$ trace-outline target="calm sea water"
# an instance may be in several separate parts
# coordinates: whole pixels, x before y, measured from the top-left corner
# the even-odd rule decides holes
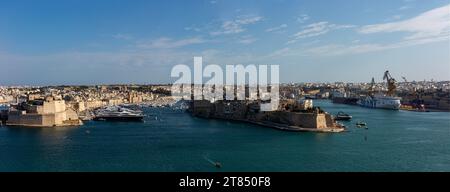
[[[186,113],[179,112],[169,109],[145,109],[145,113],[157,115],[158,119],[153,116],[147,117],[144,123],[121,122],[87,122],[84,126],[72,128],[37,128],[0,127],[0,171],[450,171],[450,113],[440,112],[423,113],[402,111],[376,110],[347,105],[333,104],[328,101],[315,101],[315,104],[334,114],[342,110],[352,115],[355,119],[347,124],[349,132],[334,134],[285,132],[269,128],[233,122],[195,118]],[[369,129],[360,129],[353,125],[359,120],[367,122]],[[217,169],[208,160],[222,162],[223,168]]]

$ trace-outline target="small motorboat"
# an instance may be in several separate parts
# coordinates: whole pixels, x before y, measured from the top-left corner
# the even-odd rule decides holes
[[[221,168],[222,166],[222,164],[221,163],[217,161],[213,161],[207,157],[205,156],[204,155],[204,159],[210,163],[217,168]]]
[[[222,166],[223,165],[219,162],[215,162],[214,165],[216,168],[221,168]]]
[[[337,122],[336,123],[337,125],[343,128],[347,128],[346,127],[343,123]]]
[[[352,116],[349,115],[341,111],[335,116],[335,120],[348,120],[352,119]]]
[[[367,128],[367,124],[364,122],[360,121],[356,123],[357,127],[360,128]]]

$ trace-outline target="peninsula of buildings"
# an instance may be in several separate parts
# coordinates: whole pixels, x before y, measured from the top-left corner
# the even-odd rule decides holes
[[[196,100],[192,102],[190,109],[193,115],[198,117],[240,121],[287,131],[300,131],[323,132],[340,132],[345,131],[344,126],[340,125],[333,119],[332,115],[324,111],[318,107],[313,107],[313,102],[309,99],[302,100],[284,99],[280,101],[277,109],[273,111],[261,111],[260,108],[261,101],[235,100],[223,100],[212,102],[205,100]]]

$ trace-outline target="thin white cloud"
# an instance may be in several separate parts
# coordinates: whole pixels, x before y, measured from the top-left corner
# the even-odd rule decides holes
[[[252,24],[257,22],[263,19],[262,18],[261,16],[257,16],[251,17],[243,16],[239,18],[234,22],[242,25]]]
[[[355,27],[352,25],[343,25],[331,24],[327,22],[318,22],[306,26],[303,30],[299,32],[294,35],[296,39],[311,37],[317,36],[328,33],[329,31],[341,29],[350,28]]]
[[[252,39],[242,39],[238,41],[238,43],[243,44],[250,44],[255,42],[257,40],[254,38],[250,38]]]
[[[191,26],[189,27],[185,27],[184,30],[189,31],[201,32],[202,30],[202,29],[198,27]]]
[[[224,21],[221,26],[221,29],[216,31],[211,32],[210,34],[214,36],[219,35],[233,34],[237,34],[245,31],[246,30],[245,26],[248,25],[256,23],[262,20],[262,16],[241,16],[237,18],[238,19],[228,21]]]
[[[222,25],[222,30],[220,31],[216,31],[211,33],[211,35],[231,34],[241,33],[242,32],[246,30],[239,24],[233,21],[225,21]]]
[[[250,35],[246,35],[248,36],[244,36],[240,38],[237,42],[241,44],[251,44],[255,42],[256,40],[257,42],[257,39]]]
[[[300,31],[294,35],[296,39],[311,37],[317,36],[320,35],[327,33],[330,29],[328,22],[317,22],[319,23],[314,23],[307,26],[301,31]]]
[[[269,28],[264,31],[269,32],[277,32],[282,30],[283,29],[288,27],[288,25],[286,24],[282,24],[280,25],[275,27]]]
[[[403,16],[403,15],[396,14],[398,15],[394,15],[387,19],[386,21],[393,21],[401,19]]]
[[[363,44],[353,45],[347,46],[349,45],[333,44],[328,44],[330,45],[325,45],[311,48],[303,51],[305,54],[312,55],[331,56],[349,54],[353,54],[362,53],[381,50],[385,48],[384,47],[378,44]]]
[[[114,39],[127,40],[133,39],[133,36],[129,34],[125,34],[120,33],[116,34],[112,35],[112,36]]]
[[[398,10],[402,11],[405,10],[409,9],[412,7],[408,5],[403,5],[405,6],[401,6]]]
[[[298,16],[296,20],[298,21],[296,22],[303,23],[310,19],[310,18],[307,14],[304,14],[300,15],[299,18]]]
[[[286,44],[292,44],[297,42],[299,40],[295,39],[293,39],[288,41],[287,40]]]
[[[356,27],[353,25],[342,25],[332,24],[328,22],[323,21],[321,22],[313,23],[306,26],[304,26],[302,30],[293,35],[293,39],[289,40],[287,44],[295,43],[296,41],[300,39],[318,36],[325,34],[331,31],[342,29],[351,28]]]
[[[137,47],[141,48],[150,49],[164,49],[177,48],[181,47],[195,44],[199,44],[207,42],[207,41],[199,37],[190,38],[178,40],[174,40],[169,38],[164,37],[149,41],[141,41],[137,43]]]
[[[358,31],[363,34],[381,33],[402,32],[406,32],[410,34],[404,38],[407,39],[417,39],[440,38],[443,36],[448,36],[450,32],[450,5],[446,5],[423,13],[413,18],[401,21],[395,22],[376,24],[372,25],[368,25],[361,27]]]
[[[419,45],[436,42],[445,41],[449,41],[450,39],[449,37],[442,36],[438,38],[430,38],[409,40],[405,40],[398,42],[382,44],[376,43],[369,43],[361,44],[353,43],[349,45],[341,44],[331,44],[320,46],[315,47],[304,50],[298,51],[308,55],[318,55],[325,56],[323,55],[332,56],[340,55],[357,54],[371,52],[388,50],[393,49],[412,46]]]
[[[270,56],[268,57],[275,57],[286,56],[290,53],[291,49],[287,47],[277,50],[276,50],[268,55]]]

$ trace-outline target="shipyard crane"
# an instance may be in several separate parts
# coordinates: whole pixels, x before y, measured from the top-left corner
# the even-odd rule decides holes
[[[402,76],[402,78],[406,84],[407,83],[409,82],[407,80],[406,77]]]
[[[407,77],[402,76],[403,81],[404,79],[404,84],[407,90],[411,89],[410,88],[410,82],[409,84],[406,78]]]
[[[388,70],[386,70],[383,77],[384,78],[382,79],[387,81],[388,90],[386,94],[388,96],[394,96],[395,90],[396,90],[396,86],[395,84],[396,80],[393,78],[392,77]]]

